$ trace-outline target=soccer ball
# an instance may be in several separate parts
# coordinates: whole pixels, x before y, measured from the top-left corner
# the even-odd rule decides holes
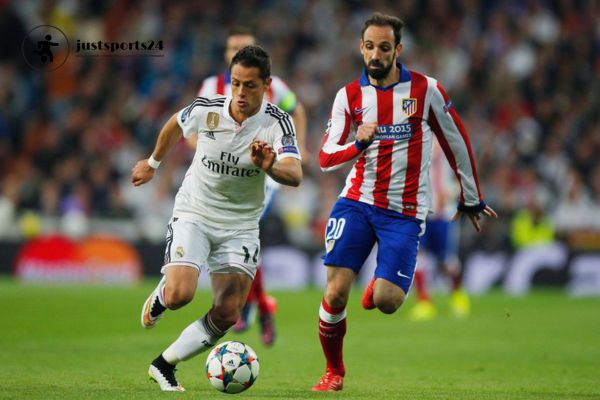
[[[216,345],[209,353],[206,362],[206,373],[210,383],[216,389],[222,392],[229,393],[239,393],[249,388],[254,383],[258,376],[259,372],[259,363],[257,355],[251,347],[243,343],[235,341],[229,341]]]

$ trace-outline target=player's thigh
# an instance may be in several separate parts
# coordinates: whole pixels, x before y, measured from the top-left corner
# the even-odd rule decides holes
[[[344,199],[339,199],[332,210],[326,228],[325,240],[326,254],[324,258],[324,264],[327,266],[342,267],[351,269],[357,275],[374,246],[376,239],[375,233],[368,217],[368,205],[355,201]]]
[[[167,233],[164,265],[160,271],[166,275],[166,294],[175,296],[181,300],[185,300],[189,301],[194,296],[196,289],[201,265],[205,263],[210,250],[210,246],[205,227],[201,224],[191,221],[178,218],[172,218],[168,226]]]
[[[179,218],[172,218],[168,225],[167,232],[164,262],[161,272],[164,273],[172,266],[187,266],[195,269],[199,271],[201,266],[205,264],[210,253],[211,246],[209,238],[209,228],[199,222],[187,220]]]
[[[378,242],[377,265],[375,272],[375,277],[384,279],[401,288],[404,294],[408,293],[414,274],[419,244],[419,238],[423,229],[423,222],[415,218],[411,218],[398,215],[396,216],[389,213],[382,213],[374,218],[374,223]]]
[[[165,291],[168,296],[174,296],[180,301],[190,301],[194,296],[196,291],[199,274],[199,269],[185,265],[171,264],[165,271],[166,280],[165,285]]]
[[[389,281],[387,278],[383,277],[383,278],[376,279],[374,286],[374,293],[373,297],[375,304],[380,304],[386,302],[390,302],[397,303],[397,307],[405,300],[407,292],[400,286],[397,283]]]
[[[259,232],[258,228],[254,229],[239,230],[219,229],[211,229],[211,234],[212,248],[207,261],[208,267],[211,275],[225,273],[242,273],[248,276],[252,280],[255,276],[260,254],[260,247]]]
[[[324,296],[330,306],[335,307],[344,307],[347,303],[352,285],[357,275],[352,269],[343,267],[327,266],[327,282]]]

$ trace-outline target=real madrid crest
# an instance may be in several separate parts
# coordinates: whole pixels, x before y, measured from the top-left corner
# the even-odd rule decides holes
[[[182,258],[184,255],[184,250],[182,246],[178,246],[176,249],[175,253],[178,258]]]
[[[209,112],[207,115],[206,121],[206,125],[208,129],[208,130],[213,131],[218,127],[219,123],[219,114],[215,112]]]

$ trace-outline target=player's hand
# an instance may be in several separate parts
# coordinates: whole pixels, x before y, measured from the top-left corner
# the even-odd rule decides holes
[[[134,186],[139,186],[149,181],[153,178],[155,171],[156,170],[148,165],[147,159],[144,159],[137,162],[132,169],[131,181]]]
[[[375,136],[378,132],[378,125],[375,123],[362,123],[358,128],[356,138],[359,142],[366,144],[371,142],[374,140]]]
[[[273,149],[267,142],[259,140],[254,140],[250,145],[250,157],[253,164],[258,167],[267,172],[273,165],[275,161],[276,157],[275,151]]]
[[[482,211],[476,212],[464,212],[457,210],[451,220],[453,222],[458,220],[463,213],[467,215],[471,221],[477,232],[481,232],[481,227],[478,221],[481,219],[481,215],[485,215],[489,217],[496,218],[498,217],[497,213],[489,206],[485,205],[487,206]]]

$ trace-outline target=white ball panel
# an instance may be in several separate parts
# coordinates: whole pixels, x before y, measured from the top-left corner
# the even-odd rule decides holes
[[[224,385],[222,380],[217,378],[211,377],[209,380],[212,386],[216,389],[220,391],[224,391],[225,390]]]
[[[225,353],[222,358],[221,363],[223,367],[226,371],[231,371],[238,367],[241,363],[241,359],[239,355],[234,353]]]
[[[252,358],[257,359],[258,359],[258,357],[256,353],[250,346],[246,345],[245,344],[246,351]]]
[[[230,393],[232,394],[242,392],[244,389],[245,391],[245,386],[242,384],[233,382],[228,384],[225,390],[225,392]]]
[[[233,376],[233,378],[237,381],[241,383],[247,383],[251,378],[251,371],[249,366],[247,365],[241,365],[235,372]]]
[[[255,378],[258,377],[259,373],[260,367],[258,360],[254,360],[250,365],[252,374]]]
[[[234,353],[244,353],[246,347],[243,343],[232,341],[233,342],[229,342],[227,346],[227,350]]]
[[[210,360],[209,359],[209,363],[207,367],[207,371],[210,376],[220,376],[222,373],[222,366],[220,361],[215,357]]]

